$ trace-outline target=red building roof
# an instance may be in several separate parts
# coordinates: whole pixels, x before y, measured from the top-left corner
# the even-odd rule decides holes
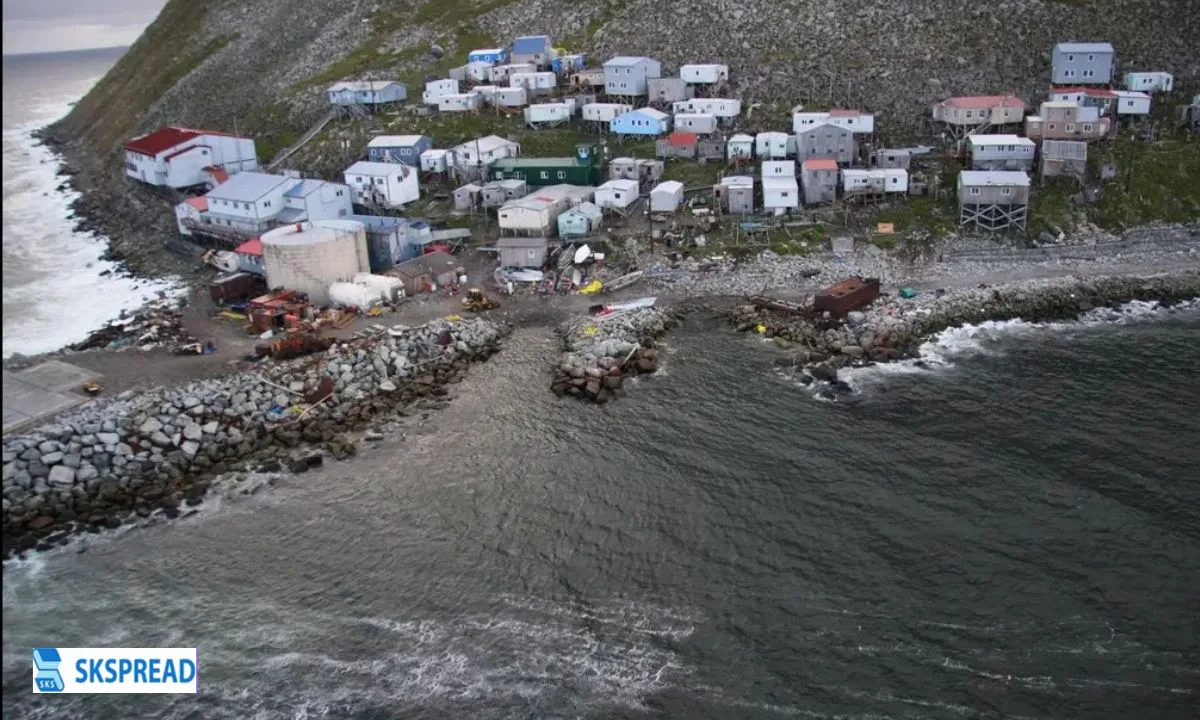
[[[136,138],[125,145],[127,150],[152,157],[171,149],[182,143],[207,135],[215,136],[238,137],[231,134],[218,131],[193,129],[176,126],[166,126],[154,132],[142,137]]]
[[[948,98],[941,103],[947,107],[958,108],[981,108],[1003,107],[1024,108],[1026,102],[1012,95],[1002,96],[965,96]]]
[[[169,126],[142,137],[130,141],[125,146],[127,150],[152,157],[171,149],[182,143],[201,137],[204,133],[194,130]]]
[[[676,131],[669,134],[667,138],[669,145],[680,147],[687,147],[697,144],[698,136],[694,133],[680,131]]]
[[[816,159],[803,160],[802,167],[809,170],[837,170],[838,166],[836,160],[829,158],[816,158]]]
[[[863,114],[861,111],[854,109],[832,109],[827,112],[830,117],[856,117]]]
[[[185,202],[198,211],[205,212],[208,210],[208,199],[204,196],[200,196],[196,197],[188,198]]]
[[[211,175],[215,182],[219,185],[225,182],[230,178],[226,170],[217,166],[206,166],[202,170],[210,175]]]
[[[263,248],[261,238],[255,237],[238,246],[235,250],[236,253],[246,255],[259,256],[263,256]]]

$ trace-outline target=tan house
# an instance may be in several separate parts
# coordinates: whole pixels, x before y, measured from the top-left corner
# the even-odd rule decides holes
[[[985,124],[998,125],[1019,124],[1024,116],[1026,105],[1024,101],[1012,95],[998,96],[965,96],[948,98],[932,106],[932,120],[950,125],[973,127]]]
[[[1025,117],[1025,136],[1034,140],[1074,140],[1087,141],[1101,139],[1108,135],[1112,127],[1110,118],[1101,116],[1099,108],[1080,105],[1074,102],[1062,101],[1048,101],[1042,103],[1039,114]]]

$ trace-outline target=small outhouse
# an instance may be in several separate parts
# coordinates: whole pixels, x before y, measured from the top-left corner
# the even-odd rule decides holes
[[[462,211],[469,210],[479,205],[481,201],[481,190],[480,186],[474,183],[469,183],[460,187],[454,191],[454,197],[455,209]]]
[[[755,139],[751,136],[746,134],[735,134],[729,138],[726,144],[727,152],[727,157],[730,162],[750,160],[753,156]]]

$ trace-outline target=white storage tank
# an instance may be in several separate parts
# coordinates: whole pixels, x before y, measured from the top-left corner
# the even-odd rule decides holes
[[[282,226],[261,235],[266,276],[268,287],[291,289],[307,294],[311,302],[317,305],[327,305],[329,301],[328,287],[335,282],[350,282],[356,273],[370,271],[365,227],[362,223],[351,220],[319,220]]]

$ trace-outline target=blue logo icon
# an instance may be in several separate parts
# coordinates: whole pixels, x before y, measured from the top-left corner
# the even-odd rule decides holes
[[[62,678],[58,670],[61,661],[61,656],[56,648],[34,648],[33,653],[33,661],[36,669],[35,682],[40,692],[62,692],[65,688]]]

